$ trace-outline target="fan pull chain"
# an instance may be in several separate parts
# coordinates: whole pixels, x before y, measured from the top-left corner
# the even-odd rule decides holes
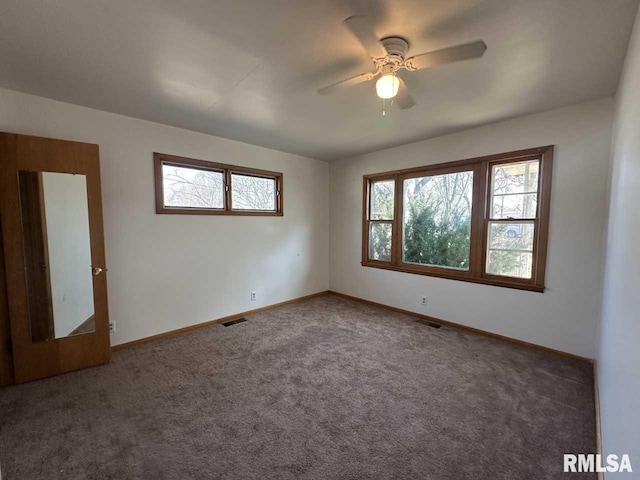
[[[384,99],[382,99],[382,115],[385,116],[386,116],[386,100]],[[392,107],[394,104],[394,99],[391,99],[390,103],[390,107]]]

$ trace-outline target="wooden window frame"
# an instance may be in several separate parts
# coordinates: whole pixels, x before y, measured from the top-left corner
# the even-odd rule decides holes
[[[363,259],[368,258],[369,252],[369,234],[371,226],[374,223],[391,224],[391,235],[392,241],[391,258],[391,262],[380,260],[370,259],[368,260],[369,266],[375,266],[383,268],[390,263],[393,263],[395,258],[395,252],[394,248],[396,232],[397,228],[395,219],[397,215],[397,181],[394,185],[394,218],[390,220],[388,219],[372,219],[368,218],[369,214],[365,215],[364,220],[363,228],[367,230],[363,232],[366,245],[363,245],[364,250]],[[363,199],[365,211],[368,212],[371,201],[372,189],[370,187],[371,183],[394,180],[394,175],[381,175],[375,177],[367,185]]]
[[[201,160],[154,152],[155,193],[156,214],[209,215],[265,216],[283,216],[283,173]],[[223,174],[224,201],[222,209],[197,207],[169,207],[164,205],[164,197],[162,167],[165,164],[181,167],[194,168],[219,172]],[[275,183],[275,203],[276,209],[272,211],[264,210],[232,209],[232,174],[235,174],[273,179]]]
[[[495,286],[519,289],[543,293],[545,288],[545,272],[547,252],[554,147],[553,145],[444,163],[367,175],[363,176],[362,247],[362,266],[378,268],[396,271]],[[403,262],[402,253],[404,179],[455,173],[473,171],[473,198],[471,222],[469,270],[450,269],[445,267],[426,266]],[[537,208],[534,229],[532,275],[530,279],[495,275],[486,272],[486,261],[489,225],[491,221],[491,200],[492,167],[497,164],[516,163],[534,159],[539,161]],[[386,261],[369,259],[369,226],[372,221],[369,217],[371,190],[372,182],[394,179],[394,217],[392,221],[391,246],[391,261]],[[512,223],[527,222],[531,219],[503,219]]]

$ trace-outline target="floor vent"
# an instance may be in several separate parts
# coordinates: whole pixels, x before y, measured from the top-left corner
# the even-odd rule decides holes
[[[238,319],[223,323],[222,325],[225,327],[231,326],[239,323],[246,322],[247,320],[247,319],[243,317]]]
[[[421,323],[436,329],[441,328],[441,325],[424,319],[417,319],[416,321],[417,323]]]

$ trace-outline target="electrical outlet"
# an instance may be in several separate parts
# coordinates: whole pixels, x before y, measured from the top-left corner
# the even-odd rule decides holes
[[[257,292],[254,291],[250,293],[250,297],[251,301],[256,301],[257,297]]]
[[[428,300],[426,296],[422,296],[421,299],[421,305],[426,306],[427,306],[428,302]]]
[[[109,333],[115,333],[116,331],[116,325],[115,321],[111,321],[109,324]]]

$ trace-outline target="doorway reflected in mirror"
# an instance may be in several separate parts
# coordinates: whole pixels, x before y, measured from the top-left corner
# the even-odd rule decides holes
[[[95,320],[87,187],[85,175],[53,172],[19,171],[19,177],[21,214],[28,296],[29,318],[32,340],[36,342],[95,332]]]

